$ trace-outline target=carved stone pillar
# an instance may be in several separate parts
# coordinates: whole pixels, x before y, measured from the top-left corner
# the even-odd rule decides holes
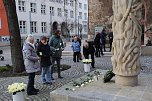
[[[115,80],[116,84],[131,86],[133,86],[137,85],[138,81],[138,76],[140,72],[140,62],[139,58],[140,50],[141,34],[142,32],[140,22],[142,15],[141,17],[141,12],[142,4],[141,0],[113,0],[113,11],[114,15],[113,24],[112,24],[114,36],[113,43],[113,48],[112,53],[113,55],[111,59],[112,61],[113,67],[113,71],[116,75],[116,79]]]

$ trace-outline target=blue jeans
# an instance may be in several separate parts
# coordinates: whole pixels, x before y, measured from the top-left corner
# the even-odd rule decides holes
[[[48,67],[42,67],[41,78],[42,76],[42,82],[44,83],[49,82],[50,84],[51,80],[51,70],[50,66],[46,66]]]

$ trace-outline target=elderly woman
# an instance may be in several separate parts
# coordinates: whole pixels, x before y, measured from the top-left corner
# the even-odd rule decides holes
[[[34,44],[34,37],[32,35],[28,35],[26,40],[25,41],[24,45],[23,46],[23,55],[24,59],[25,69],[29,76],[29,78],[27,88],[27,94],[30,95],[35,95],[37,94],[39,90],[34,88],[34,85],[35,73],[39,71],[40,70],[40,66],[39,59],[40,59],[37,55]]]

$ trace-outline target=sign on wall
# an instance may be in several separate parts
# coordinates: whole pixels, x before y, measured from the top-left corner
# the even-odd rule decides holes
[[[99,32],[100,34],[102,32],[103,28],[102,26],[98,26],[100,27],[95,27],[95,34]]]

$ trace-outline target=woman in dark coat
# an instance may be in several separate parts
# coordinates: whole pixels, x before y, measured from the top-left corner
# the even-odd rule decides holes
[[[102,49],[100,50],[100,33],[97,33],[95,39],[94,40],[95,50],[96,48],[95,52],[95,56],[98,57],[100,57],[100,52],[101,50],[101,54],[103,55],[103,53]]]
[[[50,55],[51,51],[50,50],[50,46],[49,46],[47,41],[47,37],[43,36],[42,36],[39,44],[37,48],[37,54],[41,57],[41,61],[42,73],[41,71],[42,83],[45,84],[52,84],[51,81],[51,67],[50,69],[51,64]]]

